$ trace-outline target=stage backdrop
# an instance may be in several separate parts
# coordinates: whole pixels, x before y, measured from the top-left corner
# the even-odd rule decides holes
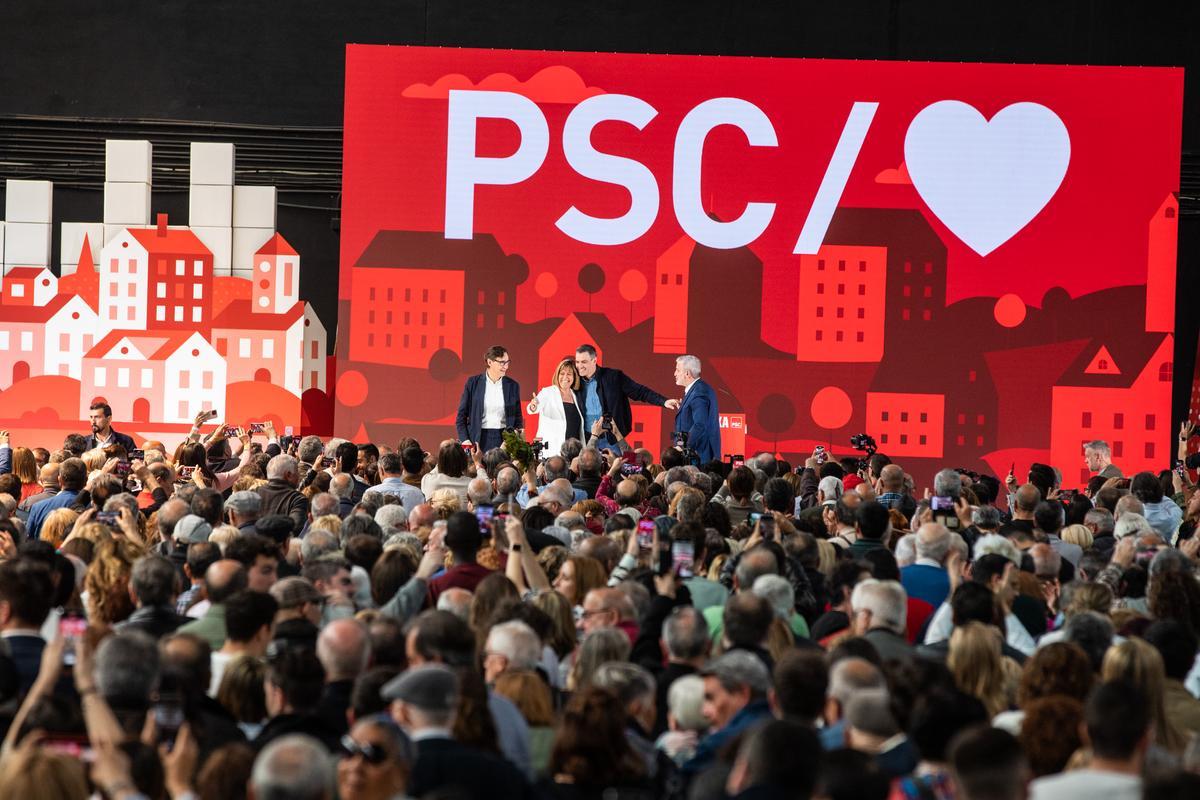
[[[481,370],[488,345],[506,345],[525,398],[549,382],[554,365],[583,342],[595,343],[602,360],[668,396],[681,395],[671,376],[676,355],[697,354],[747,454],[762,448],[794,457],[820,443],[846,454],[852,433],[869,432],[882,450],[921,475],[947,464],[1005,472],[1044,460],[1062,468],[1067,486],[1085,480],[1081,443],[1107,439],[1125,472],[1169,465],[1177,201],[1183,72],[1177,69],[830,61],[352,46],[348,48],[335,426],[338,435],[388,442],[413,434],[428,448],[452,432],[463,379]],[[632,440],[658,450],[674,422],[671,411],[636,405]]]

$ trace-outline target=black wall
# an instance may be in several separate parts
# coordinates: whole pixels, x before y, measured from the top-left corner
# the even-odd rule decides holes
[[[516,0],[305,0],[271,3],[236,0],[10,0],[0,4],[0,119],[17,115],[103,118],[117,136],[125,119],[155,119],[290,126],[341,126],[344,44],[377,43],[540,49],[872,59],[1138,65],[1200,66],[1200,3],[1189,0],[1124,1],[996,0],[686,0]],[[1189,72],[1186,80],[1175,403],[1176,418],[1186,413],[1200,315],[1191,299],[1200,287],[1193,265],[1200,253],[1200,168],[1197,82]],[[333,332],[335,320],[332,286],[337,264],[337,194],[296,190],[280,194],[279,227],[302,254],[304,292]],[[101,218],[99,185],[55,191],[55,221]],[[154,207],[186,219],[186,193],[156,190]],[[0,179],[18,174],[6,152],[5,130],[0,130]],[[103,132],[95,134],[101,147],[83,148],[78,159],[102,159]]]

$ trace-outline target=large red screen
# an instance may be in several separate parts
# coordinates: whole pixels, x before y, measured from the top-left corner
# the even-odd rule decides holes
[[[1062,468],[1066,486],[1084,479],[1081,443],[1105,438],[1124,472],[1165,466],[1169,458],[1182,69],[832,61],[353,46],[348,49],[335,427],[338,435],[387,442],[415,434],[427,447],[451,435],[462,380],[482,369],[485,348],[502,343],[526,398],[550,381],[552,366],[583,342],[595,343],[602,361],[671,397],[675,356],[697,354],[726,414],[744,415],[745,450],[803,454],[819,443],[847,453],[851,434],[867,431],[885,452],[919,473],[946,464],[1005,472],[1044,460]],[[632,440],[658,450],[673,422],[672,411],[636,405]]]

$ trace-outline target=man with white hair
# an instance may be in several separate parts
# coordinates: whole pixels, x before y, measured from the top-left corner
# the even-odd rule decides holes
[[[540,661],[542,654],[542,644],[537,635],[526,623],[519,620],[512,620],[492,626],[486,641],[483,664],[485,681],[492,685],[500,675],[509,670],[535,670]]]
[[[1115,524],[1113,534],[1117,541],[1131,536],[1135,538],[1145,534],[1157,534],[1157,532],[1141,514],[1130,512],[1120,515]]]
[[[349,473],[339,472],[332,476],[329,487],[329,493],[338,499],[337,515],[343,519],[350,515],[355,505],[354,494],[355,487],[353,478]]]
[[[480,475],[469,482],[467,486],[467,493],[468,505],[467,510],[473,511],[481,506],[491,505],[493,503],[492,486],[491,482],[485,475]]]
[[[948,597],[950,581],[945,564],[951,548],[951,535],[949,530],[941,523],[929,522],[919,527],[916,536],[916,562],[900,569],[901,582],[908,596],[925,601],[933,608],[937,608]]]
[[[684,387],[684,395],[676,415],[674,432],[687,434],[687,447],[695,451],[700,463],[704,464],[721,458],[721,448],[719,419],[715,392],[709,384],[700,378],[701,368],[700,359],[692,354],[677,357],[674,375],[676,385]]]
[[[408,511],[400,504],[391,503],[380,507],[376,512],[374,518],[376,523],[380,526],[385,542],[391,536],[397,533],[408,531]]]
[[[293,536],[300,536],[308,520],[309,500],[296,489],[299,479],[298,464],[295,458],[285,454],[272,457],[267,466],[268,482],[256,490],[262,501],[261,515],[265,516],[277,514],[291,517],[293,524]]]
[[[230,524],[237,528],[242,535],[255,532],[255,523],[261,515],[262,502],[261,497],[254,491],[239,491],[231,494],[224,504],[224,508]]]
[[[830,670],[823,717],[825,725],[820,732],[821,743],[827,752],[846,746],[846,729],[845,712],[851,697],[861,691],[886,688],[886,680],[882,672],[871,662],[859,657],[841,658],[831,666]]]
[[[901,582],[872,579],[861,580],[853,589],[851,603],[854,634],[871,642],[883,660],[895,660],[908,661],[915,651],[906,638],[907,596]]]
[[[468,621],[470,610],[474,595],[471,591],[458,587],[452,587],[439,594],[436,610],[448,611],[464,621]]]

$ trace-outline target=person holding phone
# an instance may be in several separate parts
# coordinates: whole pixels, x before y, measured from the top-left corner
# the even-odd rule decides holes
[[[456,416],[456,428],[458,439],[465,445],[475,444],[482,454],[502,445],[502,430],[523,428],[519,383],[506,375],[511,361],[508,351],[503,346],[494,345],[485,352],[485,372],[469,377],[464,386]]]
[[[560,453],[563,442],[569,439],[583,440],[584,428],[584,419],[581,411],[575,400],[575,392],[579,389],[580,381],[573,359],[567,358],[557,364],[551,383],[533,396],[526,408],[526,413],[539,416],[538,435],[546,445],[546,455],[554,455]]]

